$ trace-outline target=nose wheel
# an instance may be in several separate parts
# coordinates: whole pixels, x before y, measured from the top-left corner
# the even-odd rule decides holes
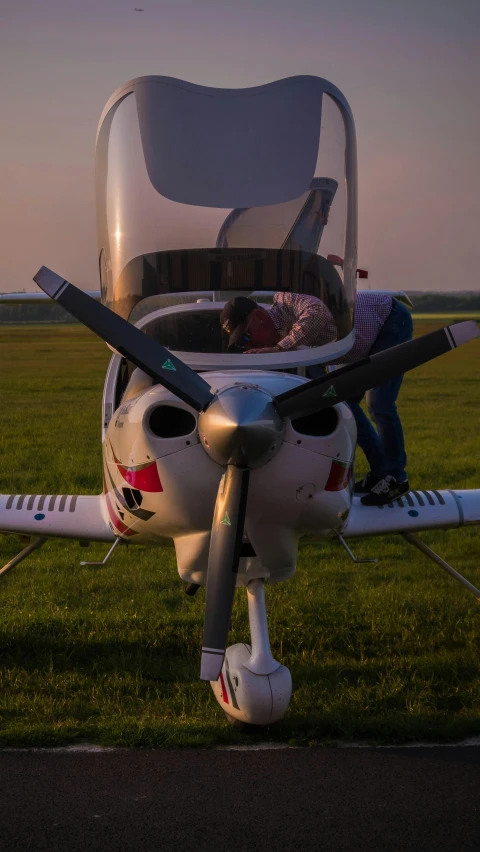
[[[256,579],[250,582],[247,588],[248,607],[251,639],[251,645],[240,643],[227,648],[223,666],[217,681],[211,681],[211,686],[216,698],[232,725],[250,731],[257,727],[273,723],[281,719],[287,710],[291,695],[292,687],[291,675],[288,669],[273,658],[270,647],[265,603],[264,580]]]

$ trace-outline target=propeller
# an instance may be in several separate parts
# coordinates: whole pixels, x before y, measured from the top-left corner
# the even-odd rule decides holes
[[[368,390],[435,358],[480,335],[480,331],[476,323],[471,320],[454,324],[382,351],[358,362],[338,369],[327,375],[296,387],[276,397],[274,401],[278,412],[281,417],[299,418],[332,406],[340,402],[360,396]]]
[[[43,265],[33,278],[44,292],[121,354],[197,411],[202,411],[214,398],[207,383],[196,373],[168,350],[127,321]]]
[[[207,578],[203,641],[200,678],[203,680],[216,681],[220,675],[226,650],[238,570],[245,518],[250,470],[228,464],[226,473],[221,480],[217,497],[211,535]]]

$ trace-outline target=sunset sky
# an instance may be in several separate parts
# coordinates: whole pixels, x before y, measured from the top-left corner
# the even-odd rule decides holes
[[[369,269],[371,288],[423,290],[480,290],[477,262],[480,221],[480,0],[184,0],[3,0],[0,36],[0,61],[2,65],[2,109],[0,218],[2,239],[0,291],[36,290],[31,277],[43,263],[80,286],[95,290],[98,286],[94,188],[94,144],[97,125],[104,104],[115,89],[130,78],[150,74],[171,76],[210,86],[242,88],[297,74],[312,74],[328,78],[344,92],[352,107],[357,129],[359,176],[359,264]]]

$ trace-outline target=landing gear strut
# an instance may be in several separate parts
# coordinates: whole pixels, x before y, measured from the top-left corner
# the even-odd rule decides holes
[[[11,569],[23,561],[28,556],[37,549],[44,545],[47,539],[44,537],[39,536],[32,539],[26,547],[19,552],[16,556],[0,569],[0,576],[4,574]]]
[[[403,535],[408,542],[416,547],[434,562],[446,571],[456,580],[475,596],[478,601],[480,601],[480,589],[477,588],[439,556],[421,540],[417,534],[410,532],[404,532]]]
[[[288,669],[273,658],[270,647],[266,614],[264,580],[254,578],[247,587],[248,608],[251,637],[251,646],[241,643],[228,647],[219,680],[211,682],[212,689],[220,705],[227,715],[233,720],[251,725],[265,725],[280,720],[287,710],[291,695],[292,687],[291,675]]]

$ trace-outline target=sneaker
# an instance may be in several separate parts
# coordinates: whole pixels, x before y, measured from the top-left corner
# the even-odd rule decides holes
[[[354,490],[354,494],[365,494],[369,493],[372,489],[383,478],[373,475],[370,470],[364,477],[363,479],[355,483]]]
[[[407,493],[411,489],[407,480],[399,482],[393,477],[389,475],[380,480],[370,490],[368,494],[361,498],[361,504],[368,506],[379,506],[387,504],[399,497]]]

